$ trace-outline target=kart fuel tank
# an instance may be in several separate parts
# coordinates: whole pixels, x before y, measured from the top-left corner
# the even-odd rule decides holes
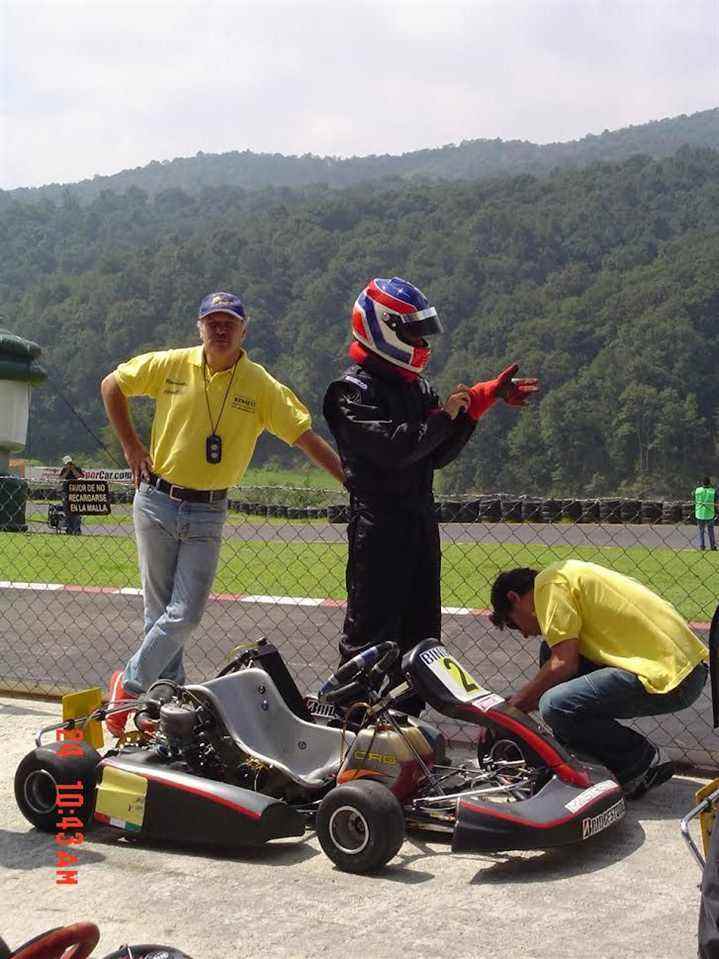
[[[130,835],[156,840],[234,848],[261,844],[271,839],[302,836],[305,831],[305,820],[296,810],[280,800],[233,785],[212,780],[172,768],[156,754],[144,750],[105,759],[100,763],[95,816],[97,820],[121,829]]]
[[[417,757],[417,753],[430,769],[435,759],[434,750],[421,730],[405,721],[400,732],[389,725],[380,724],[361,729],[337,777],[338,785],[359,778],[370,778],[383,783],[402,801],[412,793],[420,781],[425,778],[425,772]]]

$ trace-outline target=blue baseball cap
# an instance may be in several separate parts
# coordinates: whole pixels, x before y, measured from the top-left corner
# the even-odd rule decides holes
[[[240,298],[234,294],[221,291],[209,294],[203,298],[200,305],[198,315],[198,319],[202,319],[212,313],[218,312],[227,313],[239,319],[247,320],[244,306]]]

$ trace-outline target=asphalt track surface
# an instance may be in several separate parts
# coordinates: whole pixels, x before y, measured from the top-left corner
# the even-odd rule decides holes
[[[140,642],[143,603],[140,596],[59,591],[40,592],[7,589],[0,592],[0,688],[58,694],[71,686],[57,677],[72,677],[72,688],[105,687],[113,670],[124,664]],[[232,647],[265,636],[279,648],[301,692],[313,692],[337,664],[336,648],[344,613],[343,608],[266,603],[246,603],[211,600],[201,625],[186,647],[186,664],[189,681],[200,681],[216,674]],[[507,695],[533,674],[536,643],[491,629],[484,616],[444,615],[443,640],[483,687]],[[666,747],[673,758],[704,768],[719,760],[719,744],[710,726],[711,706],[707,689],[694,707],[674,716],[643,720],[639,725],[657,744]],[[465,739],[472,731],[434,715],[451,739]],[[22,623],[15,633],[7,624]]]
[[[696,549],[696,528],[691,525],[670,524],[666,525],[557,523],[553,524],[529,523],[444,523],[439,526],[443,543],[505,543],[629,548],[639,546],[649,548]],[[269,523],[247,517],[239,521],[228,521],[223,532],[226,537],[249,541],[256,540],[291,542],[326,542],[346,543],[346,525],[316,521],[276,520]],[[131,534],[131,523],[83,523],[83,535],[112,535],[125,536]],[[113,515],[131,517],[130,507],[116,507]],[[46,532],[47,528],[43,523],[29,523],[30,531]]]
[[[700,871],[681,840],[678,820],[691,808],[699,780],[680,775],[629,806],[623,821],[581,844],[553,850],[453,855],[447,841],[426,832],[409,834],[397,857],[375,876],[355,876],[338,871],[323,854],[316,837],[278,842],[227,857],[212,851],[129,842],[107,826],[89,829],[76,852],[77,885],[56,885],[56,837],[36,831],[22,817],[13,798],[13,777],[19,761],[32,747],[35,731],[57,719],[57,704],[0,698],[0,933],[13,948],[45,930],[80,920],[97,922],[102,935],[96,956],[106,955],[124,943],[156,942],[174,945],[196,959],[391,959],[405,955],[417,959],[578,959],[691,959],[696,953]]]

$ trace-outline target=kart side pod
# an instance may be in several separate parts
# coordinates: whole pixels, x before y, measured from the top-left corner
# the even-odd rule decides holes
[[[100,764],[95,817],[99,821],[121,829],[130,835],[148,839],[232,848],[262,844],[272,839],[303,836],[306,822],[299,813],[281,800],[235,786],[169,768],[145,752],[104,759]]]

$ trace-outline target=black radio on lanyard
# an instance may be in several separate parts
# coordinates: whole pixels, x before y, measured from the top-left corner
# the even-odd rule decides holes
[[[221,462],[222,456],[222,440],[217,431],[225,406],[229,391],[233,381],[237,364],[239,357],[234,363],[230,380],[226,389],[222,404],[217,420],[213,423],[207,387],[206,358],[203,353],[203,374],[204,390],[211,430],[211,434],[206,437],[206,459],[209,464],[217,464]]]

